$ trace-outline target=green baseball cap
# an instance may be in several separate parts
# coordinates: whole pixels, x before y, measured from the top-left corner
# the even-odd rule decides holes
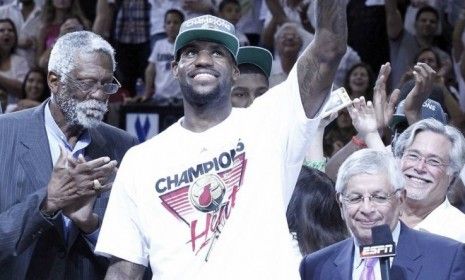
[[[260,47],[252,46],[246,46],[244,47],[240,47],[238,52],[237,59],[237,65],[244,64],[251,64],[256,66],[261,69],[269,79],[271,71],[272,65],[273,57],[271,53],[266,49]]]
[[[211,15],[204,15],[202,16],[196,17],[183,22],[180,28],[179,34],[176,38],[174,46],[174,52],[177,56],[177,52],[191,42],[195,40],[201,40],[213,42],[220,44],[227,48],[236,60],[239,47],[239,41],[235,35],[235,30],[234,25],[227,21]]]

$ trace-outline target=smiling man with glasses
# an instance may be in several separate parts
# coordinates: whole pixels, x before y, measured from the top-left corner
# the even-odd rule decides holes
[[[426,119],[413,124],[399,136],[393,145],[394,155],[401,160],[401,170],[404,175],[407,194],[405,209],[402,221],[413,228],[445,236],[465,243],[465,215],[456,208],[452,206],[447,198],[448,189],[455,183],[465,162],[465,141],[463,135],[456,129],[433,119]]]
[[[346,159],[339,169],[336,184],[337,199],[341,210],[341,214],[351,233],[352,237],[313,253],[305,257],[301,264],[300,270],[302,279],[321,280],[325,279],[342,280],[350,279],[357,280],[381,280],[380,261],[376,258],[361,259],[360,246],[373,244],[372,235],[372,228],[384,224],[388,225],[391,231],[393,240],[396,244],[395,255],[391,261],[390,279],[409,279],[436,280],[465,279],[465,245],[451,239],[411,229],[399,220],[403,213],[403,208],[406,198],[406,192],[404,188],[404,177],[399,168],[398,163],[391,153],[372,149],[365,149],[356,152]]]

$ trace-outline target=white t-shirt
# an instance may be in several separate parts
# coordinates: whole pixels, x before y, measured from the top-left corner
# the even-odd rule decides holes
[[[110,255],[143,265],[149,263],[156,279],[299,279],[298,268],[300,259],[296,258],[290,238],[285,213],[309,142],[319,123],[318,119],[308,120],[302,108],[295,67],[288,80],[259,98],[248,109],[234,109],[226,120],[202,133],[195,133],[182,128],[183,119],[148,141],[129,150],[122,162],[114,183],[96,247],[96,254]],[[220,233],[212,248],[212,239],[218,227]],[[209,250],[208,261],[205,260]]]
[[[180,88],[179,83],[174,77],[171,71],[171,63],[174,58],[174,44],[169,42],[167,38],[156,40],[152,52],[148,60],[151,64],[152,62],[155,66],[156,75],[154,80],[155,86],[155,95],[169,98],[170,97],[181,97],[181,92]]]
[[[451,205],[447,197],[444,202],[436,208],[427,216],[419,223],[413,228],[417,230],[424,231],[450,238],[460,242],[465,243],[465,214],[455,207]]]

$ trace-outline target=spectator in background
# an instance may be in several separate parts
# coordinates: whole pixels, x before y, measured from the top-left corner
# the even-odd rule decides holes
[[[435,35],[438,27],[439,15],[435,9],[429,6],[422,7],[416,14],[415,23],[416,35],[411,34],[403,28],[403,22],[395,0],[386,0],[386,5],[387,29],[390,42],[390,59],[392,66],[392,72],[390,78],[390,89],[398,87],[402,76],[408,69],[409,65],[422,48],[431,47],[439,54],[442,62],[441,72],[443,72],[445,77],[449,76],[452,67],[450,56],[444,51],[438,48],[435,43]]]
[[[222,0],[219,5],[218,12],[218,16],[230,22],[231,22],[235,27],[241,16],[241,6],[238,0]],[[245,46],[250,45],[250,44],[247,38],[244,33],[243,33],[236,28],[236,36],[239,40],[240,47],[241,46]]]
[[[454,126],[464,131],[465,131],[465,117],[459,106],[458,102],[452,94],[450,89],[455,90],[450,83],[450,80],[443,71],[442,64],[439,55],[431,48],[425,48],[417,54],[413,63],[414,65],[418,63],[426,63],[437,73],[433,77],[431,93],[430,94],[430,98],[440,103],[442,108],[444,109],[449,116],[449,123]],[[405,98],[415,84],[413,70],[410,70],[405,73],[401,80],[400,97],[401,100]]]
[[[7,107],[6,112],[11,112],[18,111],[37,106],[47,99],[50,95],[47,83],[47,78],[45,72],[40,68],[33,68],[27,73],[22,85],[22,97],[16,104],[12,104]]]
[[[374,74],[369,65],[364,63],[358,63],[351,67],[348,71],[345,77],[344,82],[344,86],[351,99],[358,98],[363,96],[367,100],[372,100],[373,98]]]
[[[331,124],[327,126],[324,135],[324,155],[327,157],[331,157],[345,145],[351,141],[353,137],[358,133],[352,124],[352,121],[348,112],[347,109],[343,109],[338,112],[336,120]]]
[[[404,176],[407,193],[405,209],[401,218],[408,226],[419,230],[426,231],[451,238],[464,243],[465,239],[465,215],[451,205],[446,195],[451,185],[459,178],[459,174],[465,162],[465,140],[462,134],[455,128],[441,123],[433,119],[425,119],[412,125],[400,135],[393,144],[394,155],[401,160],[401,170]]]
[[[288,22],[280,26],[275,34],[274,39],[275,53],[269,80],[270,82],[270,88],[280,83],[286,79],[290,71],[294,65],[300,53],[313,39],[313,34],[309,33],[296,23]]]
[[[118,62],[116,74],[124,88],[133,96],[135,93],[135,88],[136,80],[143,77],[147,64],[147,60],[150,54],[150,31],[149,4],[148,0],[124,0],[117,1],[112,4],[107,12],[115,15],[115,20],[113,34],[113,44],[115,48],[117,62]]]
[[[240,47],[237,58],[237,64],[240,72],[240,76],[236,80],[233,85],[231,91],[231,101],[233,107],[244,108],[249,107],[255,99],[265,93],[269,87],[269,78],[273,58],[271,53],[267,50],[263,48],[252,46],[245,47]]]
[[[346,279],[381,279],[380,264],[377,258],[362,259],[360,253],[359,246],[373,244],[372,231],[373,226],[387,225],[392,234],[392,238],[396,245],[395,255],[389,272],[391,279],[411,279],[416,278],[424,280],[451,279],[459,280],[465,278],[465,244],[446,238],[429,233],[413,230],[398,220],[403,214],[403,208],[406,198],[403,176],[399,169],[397,162],[389,152],[369,149],[364,149],[353,154],[343,163],[338,174],[336,185],[337,197],[342,216],[353,236],[307,256],[303,260],[300,267],[301,280]]]
[[[52,48],[60,34],[60,27],[66,19],[73,16],[79,18],[85,27],[86,28],[90,28],[90,22],[85,18],[77,0],[46,0],[43,8],[42,17],[42,24],[38,40],[37,53],[37,59],[48,49]]]
[[[183,13],[178,10],[172,9],[167,11],[164,17],[164,26],[167,37],[156,41],[148,61],[148,65],[145,71],[145,91],[143,96],[136,96],[132,101],[147,101],[152,99],[156,104],[166,105],[173,99],[182,99],[181,90],[178,82],[174,77],[171,71],[171,64],[174,59],[174,43],[180,27],[184,19]]]
[[[36,60],[38,36],[40,30],[42,9],[41,5],[35,2],[35,0],[16,0],[10,4],[2,6],[0,4],[0,18],[9,18],[14,22],[18,33],[18,46],[17,53],[26,58],[30,67],[34,66],[36,64]]]
[[[352,47],[358,54],[361,60],[369,65],[374,71],[378,71],[383,63],[389,60],[389,44],[386,27],[386,19],[384,1],[350,0],[347,6],[348,28],[348,45]],[[404,3],[399,3],[397,4],[401,5]]]
[[[71,32],[80,31],[84,30],[84,25],[80,18],[75,16],[70,16],[70,17],[66,19],[60,27],[60,30],[59,37]],[[52,45],[45,50],[40,57],[39,56],[38,63],[39,67],[44,68],[42,69],[47,69],[48,64],[51,51],[53,47],[53,45]]]
[[[14,23],[9,19],[0,19],[0,89],[6,92],[8,97],[8,104],[15,104],[21,96],[21,85],[24,78],[29,69],[29,67],[26,59],[16,53],[18,38],[16,29]]]
[[[311,168],[303,166],[287,209],[286,216],[288,222],[289,230],[293,238],[297,243],[296,254],[301,256],[309,254],[347,238],[349,234],[345,224],[341,217],[339,208],[337,204],[334,184],[324,172]]]
[[[453,34],[452,43],[453,48],[452,49],[453,61],[454,71],[456,78],[458,86],[459,94],[459,103],[462,111],[465,112],[465,6],[461,11],[455,25]]]

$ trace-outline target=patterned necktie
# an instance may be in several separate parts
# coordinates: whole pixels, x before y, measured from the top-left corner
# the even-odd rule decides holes
[[[369,258],[364,261],[364,268],[360,277],[360,280],[375,280],[374,266],[378,260],[378,258]]]

